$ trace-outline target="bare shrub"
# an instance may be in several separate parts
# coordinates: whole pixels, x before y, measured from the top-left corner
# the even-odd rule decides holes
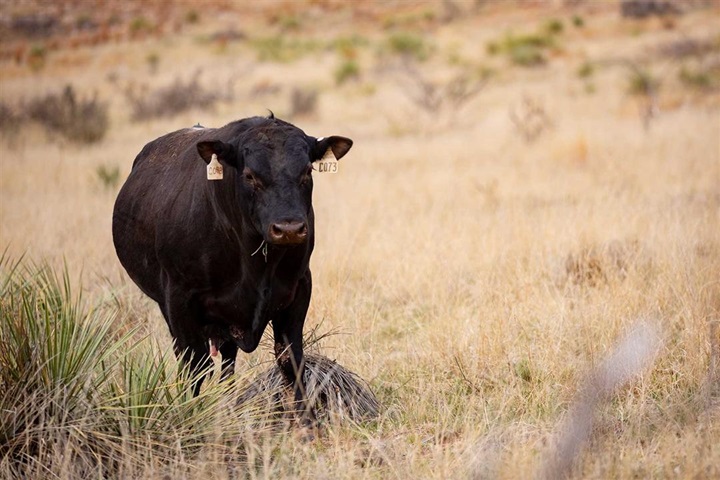
[[[55,15],[47,13],[32,13],[30,14],[16,16],[10,20],[10,29],[13,33],[30,38],[45,38],[51,35],[57,31],[60,25],[60,18]]]
[[[282,89],[281,85],[270,80],[265,79],[259,81],[253,85],[249,92],[249,95],[254,98],[257,97],[278,95]]]
[[[462,18],[464,14],[463,9],[457,4],[459,3],[452,0],[442,0],[442,9],[441,20],[446,23],[450,23],[457,20]]]
[[[19,110],[4,102],[0,102],[0,133],[8,135],[15,134],[25,120],[24,115]]]
[[[170,85],[163,86],[153,90],[129,87],[125,89],[125,95],[131,107],[131,119],[138,120],[173,116],[196,107],[211,108],[219,101],[227,100],[232,97],[231,88],[224,95],[216,90],[206,88],[201,85],[198,79],[199,74],[185,81],[177,77]]]
[[[657,47],[656,51],[662,57],[669,58],[675,60],[680,60],[691,57],[701,58],[713,52],[718,50],[718,45],[710,38],[704,39],[681,37],[681,38],[665,43]]]
[[[431,80],[408,61],[402,63],[402,69],[406,76],[408,87],[403,90],[415,105],[430,114],[438,114],[442,110],[448,110],[455,112],[481,92],[487,83],[489,76],[483,73],[477,74],[466,72],[460,72],[449,80],[444,82]]]
[[[304,88],[294,87],[290,96],[291,107],[290,105],[290,116],[293,117],[306,115],[310,115],[316,112],[317,108],[318,92],[317,90],[310,88]]]
[[[664,0],[624,0],[620,3],[621,11],[621,15],[626,18],[632,18],[639,19],[654,16],[677,15],[682,13],[674,1]]]
[[[511,106],[509,113],[510,118],[519,133],[526,143],[533,143],[540,135],[553,126],[553,122],[543,105],[539,101],[528,96],[524,96],[518,106]]]
[[[641,119],[645,130],[649,130],[651,121],[658,116],[660,110],[658,106],[658,96],[661,84],[661,79],[646,68],[641,65],[631,62],[627,62],[626,65],[629,69],[627,80],[627,92],[635,96],[640,100],[638,106]]]
[[[32,99],[26,106],[27,114],[29,118],[39,123],[52,132],[58,133],[69,140],[78,143],[96,143],[103,139],[109,127],[108,105],[98,99],[96,93],[88,98],[78,97],[72,85],[67,85],[60,94],[49,94],[43,97]]]

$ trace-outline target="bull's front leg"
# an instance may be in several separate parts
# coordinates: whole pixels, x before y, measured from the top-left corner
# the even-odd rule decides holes
[[[161,311],[165,317],[174,340],[174,349],[177,356],[184,364],[189,366],[189,371],[193,378],[193,388],[195,396],[199,394],[204,377],[199,374],[209,368],[212,364],[209,354],[209,345],[203,336],[199,334],[200,330],[197,311],[197,307],[189,300],[190,296],[187,292],[168,283],[165,288],[165,302],[161,306]]]
[[[307,426],[312,422],[314,416],[311,407],[307,402],[305,387],[303,381],[304,365],[303,342],[302,333],[311,294],[312,284],[311,277],[309,272],[300,280],[297,287],[295,297],[292,303],[278,314],[273,321],[273,327],[275,343],[274,347],[277,364],[293,388],[295,401],[299,411],[301,423]]]

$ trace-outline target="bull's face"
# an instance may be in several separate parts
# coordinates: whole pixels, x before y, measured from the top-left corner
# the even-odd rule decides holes
[[[236,171],[225,180],[234,182],[242,208],[256,230],[268,244],[289,246],[305,243],[309,235],[309,215],[311,208],[313,162],[319,160],[330,150],[338,160],[348,152],[354,142],[347,138],[334,136],[317,139],[306,135],[299,129],[285,122],[272,118],[245,131],[238,147],[231,144],[218,141],[204,141],[197,144],[199,154],[208,163],[215,153],[221,162]]]

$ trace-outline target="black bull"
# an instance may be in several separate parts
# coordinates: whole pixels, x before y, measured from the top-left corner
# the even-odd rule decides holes
[[[222,354],[223,375],[232,375],[238,347],[247,353],[256,350],[267,324],[272,321],[277,363],[295,389],[296,400],[302,401],[303,344],[302,333],[312,289],[309,261],[314,245],[314,215],[312,205],[312,164],[330,152],[338,159],[350,151],[352,140],[342,137],[313,138],[294,126],[271,116],[240,120],[217,129],[185,129],[170,133],[147,144],[134,161],[131,173],[118,195],[113,212],[113,238],[118,257],[131,278],[143,292],[157,302],[175,341],[175,353],[197,373],[211,364],[209,355]],[[223,168],[223,179],[209,180],[205,170],[215,154]],[[201,378],[195,385],[196,394],[200,387]]]

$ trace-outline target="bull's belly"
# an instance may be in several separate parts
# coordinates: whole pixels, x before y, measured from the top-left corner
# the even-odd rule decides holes
[[[143,227],[136,222],[130,221],[124,216],[116,214],[113,217],[113,240],[117,255],[121,264],[133,281],[147,295],[158,303],[162,302],[161,268],[154,251],[154,244],[148,236],[141,233]]]

